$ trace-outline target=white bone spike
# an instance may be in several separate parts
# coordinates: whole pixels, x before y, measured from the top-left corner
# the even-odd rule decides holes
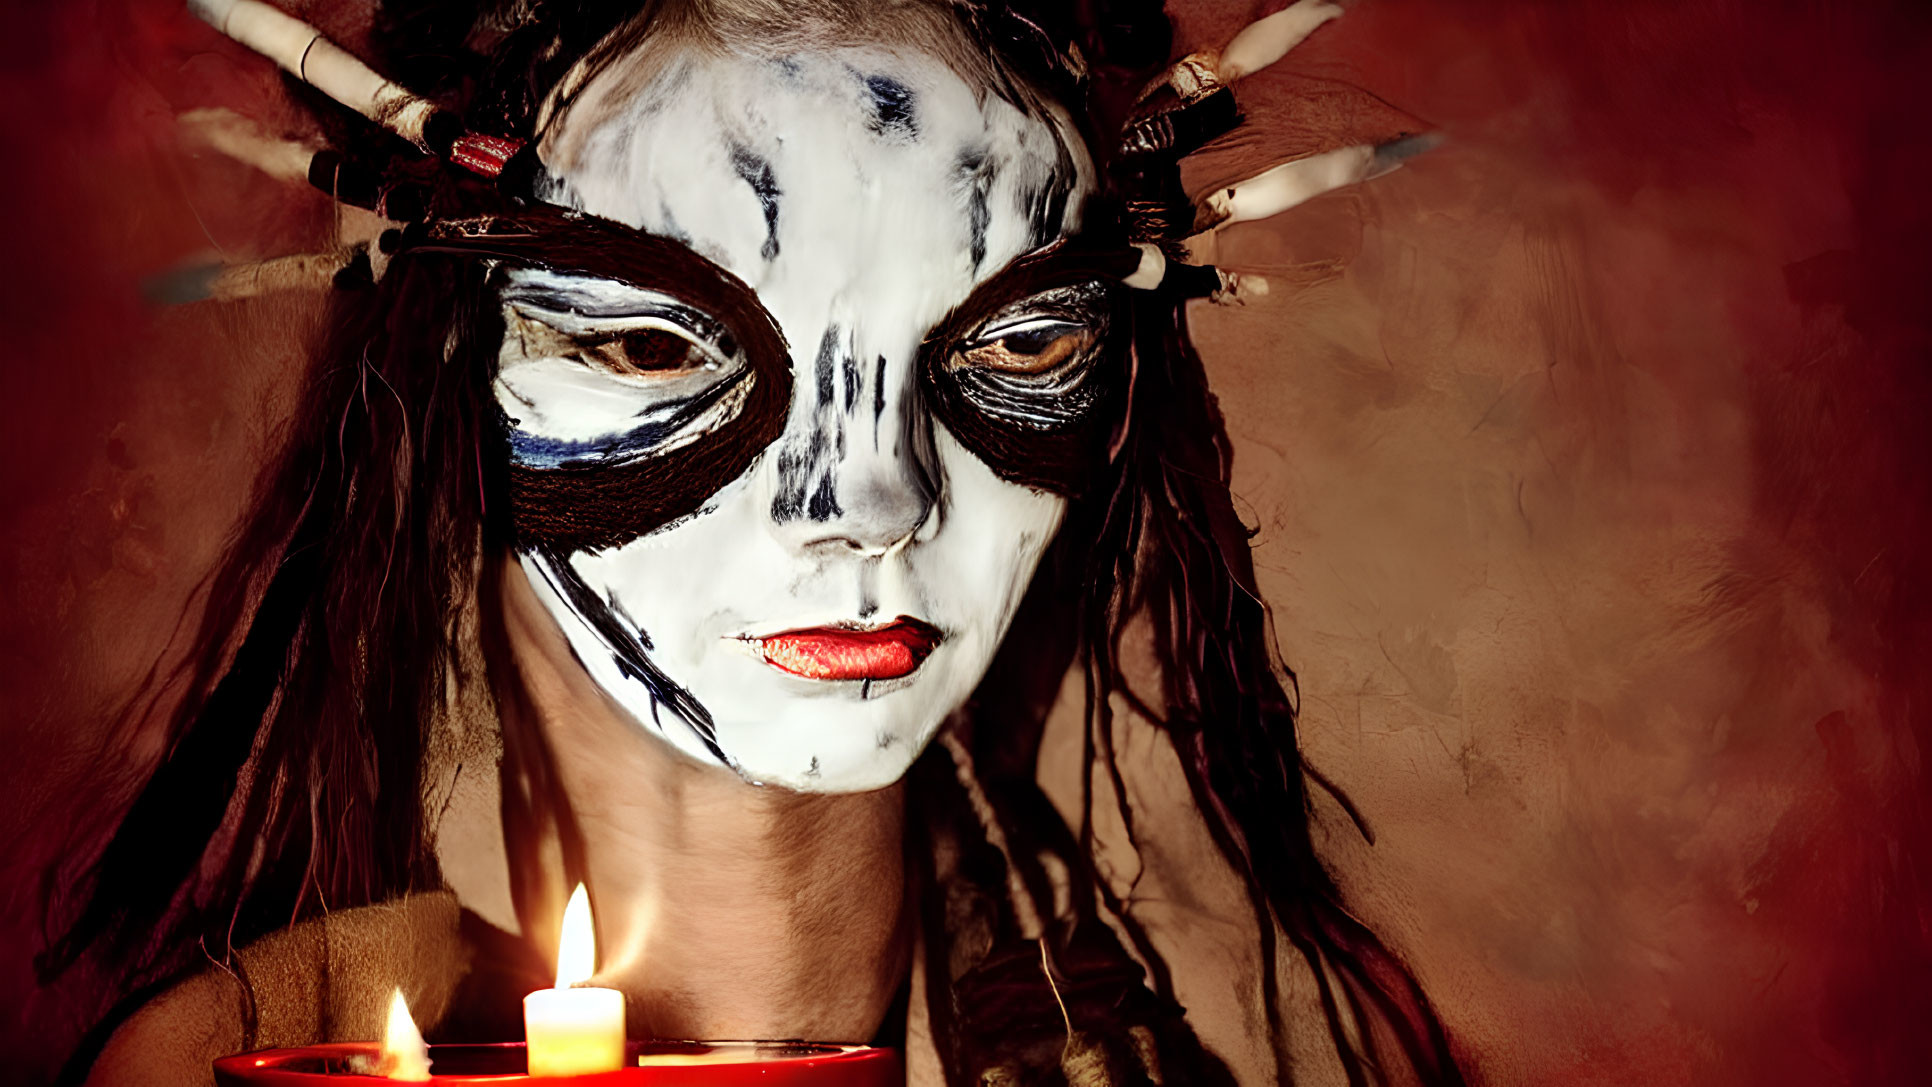
[[[1441,136],[1431,133],[1405,137],[1379,145],[1353,145],[1291,161],[1209,194],[1201,201],[1197,222],[1209,229],[1219,229],[1236,223],[1270,218],[1325,193],[1393,171],[1406,160],[1441,144]]]
[[[1249,302],[1266,296],[1269,292],[1269,282],[1262,276],[1251,273],[1242,273],[1224,269],[1216,269],[1222,283],[1222,289],[1208,296],[1211,304],[1226,306],[1238,305],[1244,306]]]
[[[1126,287],[1148,291],[1157,288],[1165,274],[1167,262],[1165,256],[1157,246],[1146,243],[1139,243],[1134,246],[1142,254],[1136,270],[1122,281]]]
[[[1331,0],[1299,0],[1289,6],[1249,25],[1239,32],[1221,52],[1216,71],[1221,82],[1232,82],[1265,68],[1279,60],[1322,25],[1342,14],[1344,10]]]
[[[1274,167],[1258,175],[1211,193],[1202,202],[1209,221],[1217,227],[1272,217],[1322,194],[1367,178],[1375,159],[1374,148],[1369,145],[1355,145],[1303,158]]]
[[[255,121],[226,108],[201,108],[182,113],[177,120],[183,134],[190,142],[202,145],[254,168],[275,179],[288,182],[305,182],[310,161],[318,149],[301,141],[284,139],[270,135]]]
[[[328,290],[334,285],[336,275],[365,250],[358,246],[325,253],[299,254],[240,264],[192,263],[154,276],[143,285],[149,301],[165,305],[181,305],[204,301],[231,302],[282,292],[312,292]]]
[[[1241,29],[1222,51],[1206,50],[1185,55],[1143,90],[1136,100],[1144,100],[1163,86],[1171,86],[1183,102],[1189,102],[1275,63],[1327,21],[1339,17],[1344,10],[1332,0],[1300,0]]]
[[[294,255],[223,268],[210,285],[209,298],[219,301],[230,301],[287,291],[316,291],[328,289],[333,284],[335,274],[348,265],[360,250],[351,249],[338,252]]]
[[[258,0],[187,0],[191,11],[226,36],[270,59],[331,98],[421,147],[424,143],[423,125],[435,111],[433,105],[373,71],[362,61],[325,38],[317,28]]]

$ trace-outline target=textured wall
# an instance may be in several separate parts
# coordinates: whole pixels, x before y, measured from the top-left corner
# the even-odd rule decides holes
[[[1294,130],[1288,94],[1349,82],[1443,128],[1450,145],[1384,180],[1225,236],[1220,258],[1278,282],[1262,304],[1199,314],[1195,328],[1237,441],[1237,475],[1285,656],[1301,674],[1308,759],[1347,792],[1378,836],[1365,846],[1328,801],[1317,801],[1332,862],[1358,907],[1414,964],[1479,1079],[1495,1083],[1913,1083],[1927,1074],[1926,805],[1919,766],[1927,628],[1927,359],[1923,107],[1932,48],[1904,5],[1421,2],[1364,3],[1246,91],[1260,127]],[[0,940],[1,1046],[34,1067],[71,1029],[69,1004],[29,986],[35,879],[69,820],[111,811],[142,744],[100,728],[164,642],[244,495],[266,433],[282,410],[306,310],[294,304],[161,312],[140,302],[139,278],[195,254],[270,255],[311,245],[329,215],[318,199],[278,197],[238,168],[176,148],[172,114],[208,102],[275,102],[274,81],[218,52],[168,2],[16,6],[3,49],[4,116],[6,378],[0,649],[5,924]],[[1183,44],[1213,43],[1263,7],[1217,1],[1177,11]],[[1230,1040],[1245,1031],[1236,1000],[1207,981],[1198,1002]],[[1242,146],[1201,163],[1198,179],[1221,177],[1256,150]],[[1224,894],[1208,881],[1167,910],[1211,910]]]
[[[1398,940],[1485,1078],[1498,1082],[1802,1083],[1915,1081],[1927,1074],[1923,783],[1927,518],[1925,209],[1913,194],[1932,160],[1916,135],[1929,55],[1923,22],[1871,7],[1652,3],[1529,5],[1362,4],[1296,60],[1306,73],[1347,78],[1444,127],[1450,145],[1399,174],[1225,239],[1224,261],[1320,276],[1318,283],[1195,325],[1237,439],[1237,487],[1253,508],[1262,584],[1304,693],[1303,743],[1311,762],[1348,791],[1380,837],[1375,848],[1333,833],[1330,854],[1362,913]]]

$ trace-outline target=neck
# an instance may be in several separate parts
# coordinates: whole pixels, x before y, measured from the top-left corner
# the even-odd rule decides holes
[[[910,927],[903,879],[903,786],[856,794],[820,795],[749,785],[726,769],[693,761],[618,708],[585,673],[515,562],[503,562],[500,600],[511,674],[521,696],[498,699],[505,712],[532,718],[504,724],[542,737],[568,807],[597,924],[600,970],[596,982],[627,992],[634,1032],[666,1038],[805,1038],[828,1041],[866,1041],[876,1032],[908,966]],[[558,917],[564,902],[561,897],[522,911],[525,916]],[[545,899],[569,892],[560,880],[538,878]],[[547,946],[548,933],[526,933]]]

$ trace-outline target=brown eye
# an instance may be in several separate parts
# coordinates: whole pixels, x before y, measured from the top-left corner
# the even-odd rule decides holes
[[[579,340],[577,353],[583,360],[620,374],[680,375],[710,368],[715,364],[711,358],[690,341],[671,332],[659,329],[640,329]]]
[[[1035,375],[1049,372],[1092,344],[1094,337],[1092,330],[1057,322],[1047,322],[1014,329],[970,347],[962,352],[965,361],[972,365],[1009,373]]]
[[[732,336],[721,328],[714,329],[707,340],[699,332],[688,335],[657,325],[609,331],[567,332],[540,312],[530,312],[512,307],[509,311],[507,333],[523,358],[558,357],[572,359],[617,377],[674,378],[732,368],[738,350]]]

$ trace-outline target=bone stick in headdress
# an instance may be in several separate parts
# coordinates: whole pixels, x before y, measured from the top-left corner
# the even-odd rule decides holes
[[[367,65],[326,38],[317,28],[258,0],[188,0],[191,11],[226,36],[264,56],[333,99],[427,150],[424,127],[436,110],[433,104],[411,93],[370,69]]]
[[[1399,167],[1404,160],[1441,144],[1441,136],[1427,132],[1375,145],[1354,145],[1283,163],[1239,183],[1215,190],[1203,199],[1196,212],[1197,233],[1183,242],[1183,248],[1196,259],[1209,259],[1218,231],[1232,224],[1270,218],[1323,194],[1381,176]],[[1215,302],[1240,303],[1268,292],[1268,284],[1262,277],[1218,269],[1220,289],[1208,296]],[[1190,269],[1198,266],[1170,262],[1170,277],[1175,268]]]
[[[1342,8],[1326,0],[1301,0],[1240,30],[1224,50],[1195,52],[1178,60],[1139,96],[1141,105],[1153,111],[1128,125],[1119,151],[1130,158],[1140,156],[1172,170],[1171,183],[1178,183],[1178,160],[1233,129],[1241,120],[1230,83],[1276,62],[1326,22],[1342,14]],[[1153,106],[1164,89],[1172,92],[1172,100],[1165,105]]]
[[[1184,242],[1185,250],[1199,260],[1212,253],[1217,231],[1235,223],[1266,219],[1330,191],[1378,177],[1397,168],[1404,160],[1438,145],[1441,137],[1433,133],[1409,136],[1378,145],[1354,145],[1286,162],[1238,183],[1215,190],[1203,199],[1196,212],[1197,233]],[[1219,275],[1220,289],[1208,295],[1213,302],[1239,304],[1268,292],[1268,282],[1258,275],[1240,274],[1224,269],[1213,269]],[[1196,266],[1175,264],[1170,267],[1191,268]]]
[[[238,264],[194,262],[152,277],[143,284],[143,291],[150,301],[165,305],[180,305],[208,300],[225,302],[242,300],[272,293],[317,291],[366,281],[372,275],[367,247],[357,245],[326,253],[302,254]]]
[[[1173,103],[1127,126],[1121,149],[1128,162],[1137,162],[1133,176],[1142,191],[1129,206],[1153,212],[1144,225],[1163,238],[1193,233],[1184,248],[1198,256],[1211,250],[1200,233],[1229,223],[1269,217],[1327,191],[1385,172],[1396,162],[1371,145],[1342,148],[1286,163],[1210,194],[1189,212],[1190,201],[1181,190],[1179,160],[1235,127],[1241,121],[1229,83],[1274,64],[1326,22],[1343,13],[1331,0],[1300,0],[1241,29],[1223,49],[1193,53],[1179,60],[1141,96],[1145,105],[1162,89],[1172,89]],[[1267,282],[1260,277],[1165,259],[1157,247],[1142,244],[1142,261],[1128,284],[1228,303],[1267,293]]]
[[[1377,177],[1441,142],[1436,134],[1406,135],[1390,141],[1333,148],[1277,164],[1191,202],[1180,190],[1179,159],[1234,128],[1241,120],[1229,83],[1275,63],[1323,24],[1341,14],[1340,7],[1325,0],[1303,0],[1245,27],[1220,51],[1205,51],[1184,57],[1142,98],[1145,104],[1160,101],[1154,92],[1171,88],[1175,102],[1128,126],[1122,154],[1137,164],[1134,179],[1144,190],[1128,206],[1152,211],[1148,223],[1163,238],[1189,234],[1181,248],[1202,265],[1169,261],[1162,268],[1145,258],[1134,281],[1158,277],[1161,289],[1233,303],[1266,292],[1266,280],[1211,268],[1214,232],[1231,224],[1270,218],[1325,193]]]
[[[1217,304],[1243,304],[1250,299],[1267,294],[1268,286],[1265,280],[1257,276],[1237,273],[1205,264],[1191,264],[1169,259],[1159,244],[1142,242],[1130,246],[1128,251],[1136,255],[1136,266],[1121,279],[1123,285],[1136,290],[1155,291],[1182,298],[1206,298]]]
[[[1440,136],[1432,133],[1408,136],[1378,145],[1353,145],[1279,164],[1257,175],[1209,193],[1200,203],[1196,221],[1197,232],[1272,217],[1325,193],[1386,174],[1400,166],[1403,161],[1440,144]]]
[[[277,180],[295,182],[307,180],[310,164],[319,148],[298,140],[283,139],[267,134],[259,124],[231,110],[223,108],[199,108],[182,113],[177,120],[184,136],[193,143],[205,146],[252,167]]]
[[[1216,75],[1222,82],[1232,82],[1272,65],[1326,22],[1343,14],[1342,7],[1327,0],[1300,0],[1288,7],[1251,24],[1235,35],[1221,52],[1215,68]]]
[[[1171,86],[1183,101],[1193,101],[1224,85],[1267,68],[1287,54],[1323,24],[1343,14],[1343,8],[1329,0],[1300,0],[1245,27],[1219,51],[1209,50],[1192,53],[1176,62],[1142,94],[1143,98],[1163,86]]]
[[[259,0],[188,0],[189,9],[224,35],[266,57],[321,92],[422,149],[485,176],[495,177],[521,144],[517,141],[463,132],[458,120],[436,106],[375,72],[359,59],[325,37],[317,28]]]
[[[186,112],[177,119],[184,138],[191,144],[210,148],[282,182],[306,181],[350,207],[396,212],[413,193],[403,191],[408,186],[384,186],[380,177],[366,166],[351,162],[338,153],[301,140],[280,138],[267,133],[259,124],[226,108],[202,108]],[[396,218],[409,218],[408,214],[397,214]]]

